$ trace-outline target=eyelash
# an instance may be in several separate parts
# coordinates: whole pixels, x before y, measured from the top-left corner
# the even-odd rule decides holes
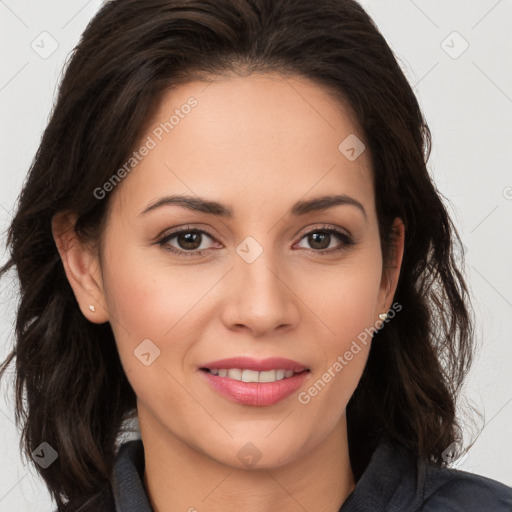
[[[180,250],[166,244],[181,233],[192,233],[190,232],[205,234],[213,240],[216,240],[211,234],[204,230],[186,227],[174,231],[160,238],[155,244],[161,246],[166,250],[175,254],[181,257],[198,257],[204,255],[209,249],[190,251]],[[305,249],[307,252],[322,256],[338,252],[344,250],[350,246],[354,245],[354,242],[350,235],[344,232],[331,227],[325,227],[317,227],[303,235],[300,240],[314,233],[325,233],[333,235],[342,242],[338,247],[320,250],[310,249]]]

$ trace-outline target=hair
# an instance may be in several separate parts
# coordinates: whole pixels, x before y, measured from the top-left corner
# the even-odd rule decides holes
[[[37,468],[61,511],[93,510],[95,501],[109,486],[120,433],[125,420],[135,413],[136,397],[124,373],[109,322],[99,325],[89,322],[81,312],[68,281],[52,235],[52,216],[69,210],[77,215],[75,230],[82,240],[95,243],[102,234],[112,193],[100,201],[94,194],[129,157],[165,92],[193,80],[276,72],[286,76],[304,77],[332,93],[348,105],[358,121],[371,156],[379,229],[384,265],[388,265],[394,238],[393,219],[401,217],[405,226],[405,248],[395,299],[402,307],[401,312],[374,335],[366,367],[347,408],[350,455],[355,477],[361,475],[381,434],[412,451],[418,457],[442,464],[442,451],[461,437],[456,415],[457,399],[473,355],[472,312],[455,245],[461,241],[426,167],[431,149],[431,135],[414,93],[388,44],[364,9],[353,0],[115,0],[106,2],[88,25],[65,67],[54,108],[25,181],[7,237],[9,260],[0,270],[0,277],[16,269],[21,294],[16,317],[14,347],[1,367],[2,373],[15,360],[16,422],[22,426],[22,446],[27,457],[44,440],[58,452],[58,460],[46,469]]]

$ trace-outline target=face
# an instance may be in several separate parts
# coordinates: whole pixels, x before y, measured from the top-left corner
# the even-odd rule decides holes
[[[147,145],[148,151],[113,190],[98,268],[99,314],[86,313],[92,321],[110,320],[123,366],[137,396],[141,431],[182,444],[227,465],[243,467],[242,450],[258,450],[259,467],[279,466],[293,461],[323,443],[332,431],[345,421],[345,408],[363,372],[370,344],[361,342],[361,332],[379,323],[378,314],[389,310],[397,277],[384,275],[369,151],[357,155],[363,135],[347,109],[318,86],[302,79],[269,74],[226,79],[208,84],[201,82],[188,83],[164,96],[155,117],[137,148]],[[260,361],[274,356],[293,360],[309,370],[294,378],[295,388],[273,383],[258,398],[236,390],[223,394],[214,386],[221,379],[201,369],[215,360],[244,356]],[[168,199],[178,195],[222,204],[222,208],[200,211]],[[316,210],[311,200],[340,195],[341,201]],[[292,394],[268,397],[280,386]]]

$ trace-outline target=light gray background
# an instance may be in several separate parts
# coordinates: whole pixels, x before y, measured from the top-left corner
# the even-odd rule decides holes
[[[429,165],[439,189],[450,201],[449,207],[464,241],[468,276],[477,317],[478,354],[466,388],[466,396],[486,417],[475,425],[483,429],[465,458],[459,461],[457,467],[493,478],[512,486],[512,374],[511,370],[512,354],[512,257],[512,177],[511,172],[512,118],[512,4],[511,0],[453,1],[363,0],[365,6],[394,51],[417,94],[433,135],[433,150]],[[59,2],[55,1],[0,0],[0,155],[0,231],[4,232],[11,217],[14,204],[48,119],[62,66],[86,25],[101,4],[100,0]],[[0,396],[0,512],[44,512],[53,510],[46,489],[36,475],[20,458],[12,404],[12,389],[2,385]],[[14,281],[0,280],[0,359],[11,345],[16,297]],[[469,440],[475,433],[474,428],[466,433]],[[0,252],[0,262],[6,261],[5,252]]]

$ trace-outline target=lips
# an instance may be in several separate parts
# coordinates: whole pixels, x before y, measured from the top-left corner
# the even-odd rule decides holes
[[[200,373],[209,385],[216,391],[229,400],[242,405],[263,407],[273,405],[283,400],[298,390],[310,376],[311,372],[307,365],[294,360],[278,357],[271,357],[262,360],[242,356],[207,362],[199,367]],[[238,375],[242,370],[242,380],[244,374],[249,374],[254,379],[254,372],[271,372],[273,369],[277,375],[286,372],[286,376],[280,380],[274,380],[270,382],[254,381],[245,382],[240,380]],[[238,379],[228,377],[233,372],[237,374]],[[264,380],[270,377],[267,375]]]

